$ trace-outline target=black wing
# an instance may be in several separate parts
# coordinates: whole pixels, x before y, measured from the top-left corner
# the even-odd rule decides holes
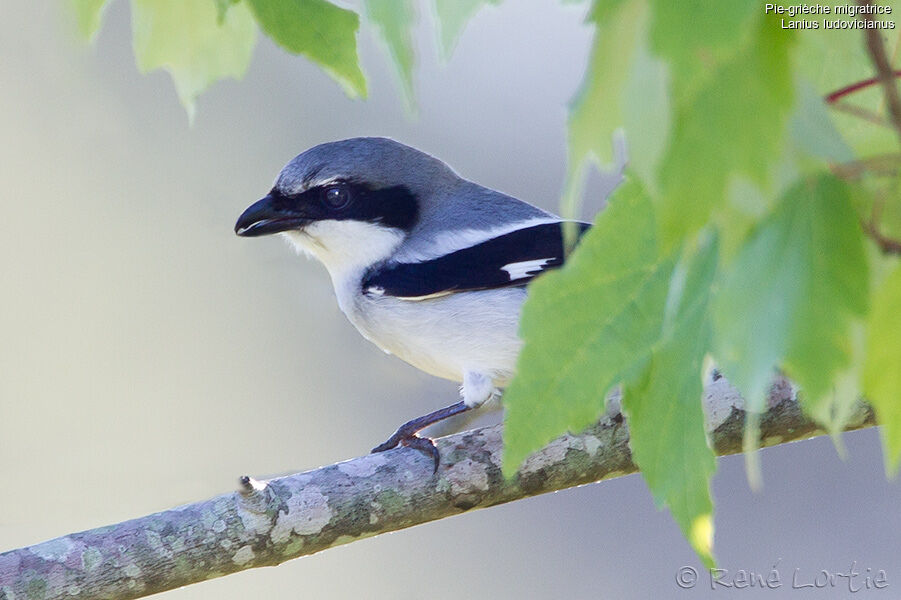
[[[516,230],[483,242],[425,262],[415,263],[389,263],[369,273],[362,282],[363,293],[415,299],[456,292],[525,285],[541,272],[560,266],[564,259],[562,222],[553,222]],[[591,226],[587,223],[576,222],[579,237]]]

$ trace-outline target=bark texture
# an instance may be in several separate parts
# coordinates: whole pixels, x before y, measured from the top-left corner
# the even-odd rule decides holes
[[[52,598],[137,598],[254,567],[269,566],[360,539],[481,508],[634,472],[626,425],[614,410],[596,425],[579,435],[564,435],[525,462],[516,477],[506,481],[501,474],[502,439],[500,425],[468,431],[436,440],[442,459],[437,474],[432,473],[432,460],[419,451],[402,448],[264,482],[243,477],[238,491],[125,522],[78,533],[0,554],[0,600]],[[740,452],[745,414],[740,394],[720,377],[707,384],[704,401],[711,444],[720,455]],[[771,389],[766,412],[761,419],[761,446],[771,446],[824,433],[802,413],[792,386],[779,379]],[[860,403],[847,429],[875,426],[872,409]]]

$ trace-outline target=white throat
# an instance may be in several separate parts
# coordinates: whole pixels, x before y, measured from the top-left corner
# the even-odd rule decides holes
[[[350,283],[356,284],[358,279],[367,268],[391,256],[404,239],[404,234],[400,230],[371,223],[352,220],[323,220],[311,224],[302,231],[289,231],[282,233],[299,251],[315,257],[325,266],[329,273],[340,300],[340,288]]]

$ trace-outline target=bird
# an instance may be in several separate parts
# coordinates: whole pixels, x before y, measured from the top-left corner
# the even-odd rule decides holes
[[[300,252],[319,260],[328,271],[340,309],[364,338],[426,373],[460,383],[461,400],[402,424],[385,442],[372,449],[375,454],[403,445],[431,455],[436,472],[441,458],[432,440],[418,434],[421,430],[444,419],[477,408],[500,393],[513,377],[522,341],[518,334],[519,319],[529,283],[546,271],[560,267],[565,259],[564,227],[573,227],[579,237],[591,224],[567,220],[524,201],[464,179],[442,161],[426,153],[386,137],[359,137],[319,144],[299,154],[282,169],[267,195],[247,208],[236,221],[235,234],[247,238],[280,233]]]

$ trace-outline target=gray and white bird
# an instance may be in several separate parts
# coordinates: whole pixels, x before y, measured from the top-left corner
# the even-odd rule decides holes
[[[564,260],[563,219],[530,204],[463,179],[439,159],[388,138],[356,138],[317,145],[294,158],[283,168],[269,194],[242,213],[234,229],[239,236],[250,237],[281,233],[299,250],[318,259],[329,271],[340,309],[365,338],[423,371],[461,384],[461,401],[403,424],[387,441],[372,450],[378,453],[404,444],[431,453],[438,467],[438,453],[430,439],[417,436],[417,432],[433,423],[484,404],[513,378],[521,341],[516,333],[527,284],[542,272],[560,266]],[[580,233],[590,225],[577,223]]]

